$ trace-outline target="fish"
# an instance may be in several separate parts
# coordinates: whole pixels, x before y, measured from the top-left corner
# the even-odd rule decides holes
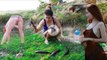
[[[54,56],[60,52],[62,50],[57,50],[53,52],[52,52],[50,56]]]
[[[35,51],[35,53],[46,54],[50,54],[50,52],[39,50],[37,51]]]
[[[67,49],[63,56],[64,56],[68,55],[70,51],[68,50],[70,49]]]

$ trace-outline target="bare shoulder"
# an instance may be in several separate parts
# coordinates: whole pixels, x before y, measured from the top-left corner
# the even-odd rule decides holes
[[[43,19],[39,22],[44,22],[44,19]]]
[[[105,24],[103,22],[99,22],[98,25],[101,26]]]
[[[105,26],[104,22],[99,22],[98,25],[98,27],[102,29],[103,28],[105,28]]]
[[[38,23],[41,24],[43,25],[44,23],[44,19],[43,19]]]

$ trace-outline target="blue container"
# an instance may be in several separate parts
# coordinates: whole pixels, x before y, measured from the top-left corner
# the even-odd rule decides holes
[[[81,33],[82,32],[78,29],[76,29],[74,33],[76,35],[80,35]]]

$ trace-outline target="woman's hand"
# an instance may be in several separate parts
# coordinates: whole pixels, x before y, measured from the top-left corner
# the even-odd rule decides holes
[[[79,40],[82,42],[86,41],[90,41],[88,40],[93,41],[93,38],[84,38],[84,36],[80,36]]]
[[[80,36],[79,39],[81,43],[84,42],[84,36]]]
[[[84,41],[84,43],[82,43],[84,47],[87,47],[87,45]]]
[[[79,36],[81,37],[79,38],[81,43],[82,43],[84,47],[87,47],[87,45],[85,41],[88,39],[86,38],[83,37],[83,36]]]
[[[65,36],[61,33],[60,36],[63,37]]]
[[[15,28],[18,28],[18,25],[15,25]]]
[[[37,32],[38,31],[36,26],[34,24],[32,20],[31,23],[34,29],[34,32]]]
[[[59,32],[59,37],[64,37],[61,30]]]

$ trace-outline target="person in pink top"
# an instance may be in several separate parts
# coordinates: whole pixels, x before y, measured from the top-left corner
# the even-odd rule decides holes
[[[13,28],[16,27],[18,29],[21,39],[21,43],[24,43],[24,39],[23,26],[23,21],[22,17],[17,15],[12,15],[14,16],[11,16],[6,24],[3,29],[4,33],[1,43],[1,46],[6,40],[7,39],[9,44],[10,41],[10,34]]]

